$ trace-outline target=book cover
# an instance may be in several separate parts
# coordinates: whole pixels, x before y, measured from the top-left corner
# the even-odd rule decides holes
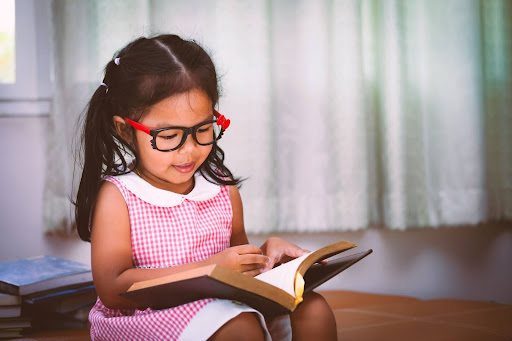
[[[30,316],[37,314],[43,314],[46,312],[68,313],[83,308],[91,308],[96,302],[97,298],[96,291],[87,292],[72,296],[62,297],[61,299],[53,300],[34,301],[24,302],[22,313]]]
[[[139,304],[141,308],[148,307],[155,309],[169,308],[193,301],[209,297],[227,299],[243,302],[267,315],[277,315],[292,312],[300,303],[303,293],[312,290],[365,257],[373,251],[371,250],[329,261],[325,264],[315,264],[315,263],[357,246],[344,240],[327,246],[309,254],[298,258],[255,277],[251,277],[218,265],[210,265],[155,279],[136,283],[131,286],[129,290],[120,295]],[[302,283],[297,278],[304,279]]]
[[[23,302],[27,304],[44,304],[49,302],[53,302],[60,301],[64,299],[77,296],[81,296],[85,294],[91,294],[96,295],[95,285],[91,283],[86,283],[85,285],[81,285],[74,287],[69,287],[59,288],[54,290],[41,292],[29,295],[23,296]]]
[[[12,328],[8,329],[4,329],[0,330],[0,339],[5,339],[10,338],[8,339],[14,338],[18,338],[22,336],[22,329],[20,328]]]
[[[1,318],[0,321],[0,329],[21,328],[30,328],[31,326],[31,319],[26,317],[14,317],[12,318]]]
[[[0,318],[4,318],[19,317],[21,316],[21,305],[13,305],[11,306],[0,306]]]
[[[21,296],[52,289],[81,283],[92,282],[92,275],[90,267],[88,265],[73,261],[52,256],[47,255],[39,257],[0,263],[0,292]]]

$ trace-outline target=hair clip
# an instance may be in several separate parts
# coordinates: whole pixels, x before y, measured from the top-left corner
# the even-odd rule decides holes
[[[220,114],[220,113],[215,110],[214,111],[214,115],[217,119],[217,125],[221,126],[222,130],[226,130],[229,126],[230,124],[230,120],[225,118],[225,116]]]
[[[107,89],[106,90],[105,89],[106,93],[108,93],[108,89],[109,91],[107,84],[103,82],[99,85],[102,86],[103,86]]]
[[[120,58],[118,57],[114,59],[114,63],[119,66],[120,64]]]

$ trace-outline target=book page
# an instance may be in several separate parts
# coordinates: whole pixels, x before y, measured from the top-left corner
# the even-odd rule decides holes
[[[275,286],[285,291],[291,295],[291,296],[295,297],[295,289],[294,284],[295,274],[299,266],[302,262],[309,254],[307,254],[300,257],[290,261],[268,271],[254,277],[255,278]]]

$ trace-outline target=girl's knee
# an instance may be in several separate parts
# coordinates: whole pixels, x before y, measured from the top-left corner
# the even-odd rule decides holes
[[[309,340],[313,338],[324,340],[336,340],[337,335],[336,321],[332,310],[322,295],[314,293],[310,293],[304,296],[304,300],[299,306],[291,315],[291,321],[293,337],[294,340]]]
[[[333,315],[332,310],[323,296],[314,292],[312,292],[304,296],[304,300],[301,304],[298,309],[301,313],[310,316],[318,316],[318,318],[329,317]]]
[[[246,340],[257,341],[264,340],[264,333],[259,317],[254,313],[242,313],[229,321],[220,328],[209,340]]]

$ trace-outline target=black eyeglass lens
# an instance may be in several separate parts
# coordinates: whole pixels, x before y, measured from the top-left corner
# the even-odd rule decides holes
[[[184,130],[180,129],[167,129],[159,132],[156,136],[156,143],[157,149],[162,150],[171,150],[177,148],[183,140]],[[195,136],[196,142],[202,145],[206,145],[210,144],[217,139],[220,133],[221,128],[215,123],[205,123],[196,127]]]
[[[210,144],[217,139],[220,133],[221,128],[215,123],[206,123],[202,125],[197,127],[195,134],[196,140],[199,144],[201,144],[205,145]]]

